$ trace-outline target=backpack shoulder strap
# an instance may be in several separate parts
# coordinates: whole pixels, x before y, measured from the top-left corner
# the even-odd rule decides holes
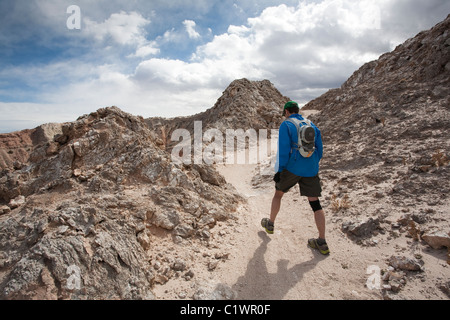
[[[284,120],[293,124],[298,128],[301,122],[301,120],[293,118],[287,118],[289,119]]]
[[[288,122],[293,123],[297,130],[297,134],[298,132],[300,127],[300,123],[298,119],[290,118],[289,118],[284,121],[284,122]],[[291,128],[290,130],[289,125],[285,124],[287,125],[287,130],[288,128],[289,135],[291,135]]]
[[[289,118],[285,120],[285,122],[289,122],[293,124],[294,124],[295,127],[297,132],[296,132],[298,139],[299,139],[300,139],[299,132],[300,134],[301,125],[300,127],[301,120],[293,118]],[[296,143],[292,141],[291,152],[292,154],[294,149],[298,149],[299,145],[299,142]],[[291,131],[291,130],[287,124],[286,123],[289,135],[290,136],[292,136]]]

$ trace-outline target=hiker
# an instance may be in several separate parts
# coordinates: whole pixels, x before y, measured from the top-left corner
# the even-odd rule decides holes
[[[318,238],[308,239],[308,246],[319,251],[322,254],[326,255],[330,252],[325,239],[325,217],[324,212],[320,204],[321,189],[320,180],[318,175],[319,169],[319,163],[323,154],[323,147],[320,130],[311,122],[298,114],[300,109],[297,103],[293,101],[290,101],[285,104],[283,114],[287,118],[280,126],[279,131],[278,152],[274,178],[276,191],[272,201],[270,217],[262,219],[261,224],[268,234],[273,234],[275,220],[280,209],[282,196],[298,183],[301,196],[306,196],[313,211],[315,220],[319,235]]]

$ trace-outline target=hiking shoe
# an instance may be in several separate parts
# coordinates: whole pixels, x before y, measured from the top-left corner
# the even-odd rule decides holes
[[[309,239],[308,241],[308,245],[310,248],[317,249],[320,253],[324,255],[328,255],[330,252],[328,247],[326,241],[325,241],[321,239]]]
[[[261,224],[262,226],[268,234],[273,234],[274,232],[274,224],[271,222],[269,218],[264,218],[261,220]]]

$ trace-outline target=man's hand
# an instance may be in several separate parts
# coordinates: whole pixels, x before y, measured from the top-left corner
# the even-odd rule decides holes
[[[280,180],[280,176],[281,172],[278,172],[274,175],[273,180],[274,182],[278,183]]]

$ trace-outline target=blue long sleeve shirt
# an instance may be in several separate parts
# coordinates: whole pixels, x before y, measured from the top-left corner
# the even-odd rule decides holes
[[[315,130],[315,150],[311,157],[307,158],[302,157],[298,150],[294,149],[294,143],[298,143],[298,137],[297,130],[294,124],[288,121],[284,121],[280,126],[279,130],[278,145],[277,162],[275,166],[275,171],[280,172],[285,169],[298,176],[305,177],[313,177],[317,175],[319,171],[319,163],[323,155],[323,145],[320,131],[312,122],[311,124]],[[300,114],[294,114],[289,117],[292,118],[296,118],[300,120],[305,120]]]

